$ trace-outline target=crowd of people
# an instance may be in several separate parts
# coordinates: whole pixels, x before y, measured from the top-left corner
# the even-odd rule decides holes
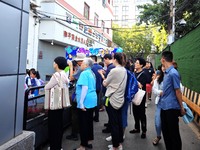
[[[125,137],[125,130],[128,124],[127,121],[127,112],[129,104],[124,97],[127,83],[127,69],[131,71],[135,76],[137,80],[139,88],[143,89],[146,93],[140,105],[131,104],[134,120],[134,124],[133,129],[128,133],[133,134],[141,133],[141,138],[145,139],[147,135],[147,123],[146,110],[147,104],[151,99],[151,93],[155,93],[155,105],[156,103],[155,120],[156,138],[151,142],[155,145],[157,145],[161,139],[161,133],[162,133],[165,144],[167,150],[181,150],[181,141],[178,122],[178,117],[184,115],[185,111],[182,104],[180,76],[177,70],[174,66],[173,55],[169,50],[162,53],[161,60],[161,64],[157,70],[154,70],[151,63],[142,58],[137,58],[134,60],[127,60],[126,55],[123,53],[105,54],[102,62],[98,63],[97,56],[92,55],[92,56],[86,58],[85,54],[79,53],[73,61],[68,61],[63,57],[59,57],[55,58],[53,66],[56,72],[53,74],[63,73],[63,80],[65,84],[73,83],[75,87],[70,98],[71,102],[72,118],[72,127],[71,134],[66,136],[66,139],[78,141],[80,134],[80,147],[73,149],[78,150],[93,149],[92,141],[95,139],[93,128],[93,121],[99,122],[99,111],[104,110],[105,109],[108,116],[108,122],[103,125],[107,127],[101,131],[104,133],[110,133],[111,135],[105,139],[108,141],[112,141],[112,145],[108,145],[108,150],[122,150]],[[58,150],[62,149],[62,110],[49,110],[49,126],[50,150]],[[35,86],[40,78],[36,77],[37,71],[30,69],[30,77],[25,78],[26,87]],[[56,82],[53,76],[45,86],[45,90],[56,86]],[[68,76],[65,70],[68,65]],[[31,80],[37,78],[36,83]]]

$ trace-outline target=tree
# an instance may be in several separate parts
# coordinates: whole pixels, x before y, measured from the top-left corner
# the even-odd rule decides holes
[[[140,9],[142,9],[140,16],[140,23],[144,22],[144,23],[148,24],[149,23],[158,25],[162,25],[165,29],[169,31],[170,30],[170,26],[169,25],[171,20],[170,17],[170,11],[169,13],[170,7],[170,0],[152,0],[152,3],[154,4],[145,4],[137,7]],[[181,19],[185,19],[187,23],[184,27],[178,24],[176,24],[176,31],[179,32],[183,32],[177,34],[182,34],[182,35],[186,33],[195,27],[200,21],[200,4],[199,0],[176,0],[176,9],[175,16],[176,22]]]
[[[150,54],[152,49],[152,45],[154,45],[156,48],[154,52],[159,52],[166,46],[167,40],[167,35],[165,30],[163,29],[165,28],[159,28],[151,25],[151,26],[140,25],[140,26],[135,25],[131,28],[121,28],[117,25],[113,25],[113,42],[117,44],[118,46],[123,48],[124,51],[128,56],[133,57],[139,57],[137,56],[145,57],[149,54]]]

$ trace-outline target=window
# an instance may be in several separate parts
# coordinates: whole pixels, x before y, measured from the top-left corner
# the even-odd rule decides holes
[[[106,0],[102,0],[102,6],[105,7],[106,5]]]
[[[89,20],[90,7],[85,3],[84,4],[84,17],[88,19]]]
[[[103,33],[104,31],[105,23],[102,19],[101,26]]]
[[[122,6],[122,14],[127,14],[129,10],[129,7],[127,6]]]
[[[118,14],[119,8],[120,7],[116,6],[114,8],[114,13],[117,14]]]
[[[67,22],[71,24],[72,19],[72,15],[70,15],[70,14],[66,12],[66,22]]]
[[[99,17],[95,12],[94,17],[94,25],[97,26],[98,26]]]
[[[122,15],[122,21],[127,21],[128,17],[128,15]]]
[[[118,16],[116,14],[114,17],[115,20],[113,21],[118,21]]]
[[[107,32],[109,35],[109,28],[107,28]]]

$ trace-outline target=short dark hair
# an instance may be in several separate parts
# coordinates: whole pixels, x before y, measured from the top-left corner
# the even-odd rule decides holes
[[[59,56],[55,58],[54,61],[58,66],[59,69],[64,70],[67,66],[67,61],[64,57],[60,56]]]
[[[168,62],[172,62],[173,60],[173,53],[170,51],[166,51],[162,52],[162,57]]]
[[[106,59],[112,60],[110,59],[112,59],[112,55],[110,54],[105,54],[103,58]]]
[[[97,57],[98,56],[94,55],[89,56],[94,60],[95,60],[96,63],[97,61]]]
[[[136,58],[136,60],[138,60],[140,64],[140,66],[141,64],[143,68],[146,64],[146,61],[142,58],[138,57],[140,58]]]

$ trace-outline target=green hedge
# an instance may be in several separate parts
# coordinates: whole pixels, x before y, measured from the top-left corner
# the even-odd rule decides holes
[[[165,50],[169,49],[170,48],[174,55],[174,60],[177,62],[178,66],[179,73],[180,73],[183,85],[192,90],[196,92],[200,93],[200,26],[199,26],[193,30],[183,37],[175,42],[169,47],[168,46]],[[160,63],[160,55],[157,55],[156,60],[156,65],[157,67]]]

